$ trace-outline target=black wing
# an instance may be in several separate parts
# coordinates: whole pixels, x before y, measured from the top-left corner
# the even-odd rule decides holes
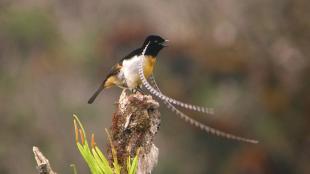
[[[89,104],[93,103],[96,98],[102,90],[106,87],[105,84],[109,77],[116,75],[120,72],[122,65],[123,60],[126,60],[138,55],[141,55],[143,50],[140,48],[137,49],[133,51],[123,58],[115,65],[111,68],[108,74],[102,83],[99,87],[91,97],[88,101]]]
[[[123,58],[119,61],[119,64],[122,65],[123,60],[126,60],[131,58],[135,56],[141,55],[143,50],[140,48],[139,48],[135,50],[130,53]]]

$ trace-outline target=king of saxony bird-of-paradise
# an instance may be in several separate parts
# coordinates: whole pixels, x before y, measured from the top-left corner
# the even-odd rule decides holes
[[[128,89],[134,92],[138,91],[142,91],[142,86],[144,86],[149,92],[157,97],[162,100],[166,107],[175,113],[182,119],[199,128],[209,133],[226,138],[251,143],[257,143],[257,140],[249,139],[221,131],[208,126],[192,118],[176,108],[175,106],[179,106],[183,108],[200,112],[208,114],[213,114],[213,109],[211,108],[203,107],[185,103],[179,101],[171,98],[165,95],[160,91],[153,75],[153,73],[157,58],[160,51],[167,46],[168,40],[165,39],[157,35],[149,35],[145,40],[140,48],[136,49],[123,58],[117,63],[112,67],[108,74],[99,87],[91,97],[88,101],[89,104],[93,103],[96,98],[100,93],[103,90],[110,87],[117,86],[124,89]],[[148,83],[147,78],[151,81],[152,85]]]

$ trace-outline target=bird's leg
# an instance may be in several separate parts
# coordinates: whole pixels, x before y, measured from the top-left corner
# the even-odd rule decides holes
[[[130,89],[131,92],[135,94],[136,92],[137,94],[137,88],[132,88],[134,89]]]
[[[137,91],[144,95],[145,93],[142,88],[142,85],[140,85],[136,88],[136,92]]]
[[[142,94],[146,93],[143,91],[141,84],[140,86],[139,86],[135,88],[131,89],[131,92],[137,94],[135,93],[140,92]]]

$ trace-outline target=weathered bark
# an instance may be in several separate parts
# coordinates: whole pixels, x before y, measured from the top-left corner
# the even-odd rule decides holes
[[[113,145],[117,152],[117,155],[119,162],[123,167],[122,173],[126,173],[126,161],[129,155],[133,158],[136,154],[139,148],[139,153],[138,174],[149,174],[157,163],[158,157],[158,148],[154,145],[153,141],[155,136],[158,131],[160,124],[160,114],[158,110],[159,104],[148,95],[143,95],[139,93],[128,95],[123,91],[120,97],[116,112],[114,114],[112,120],[112,125],[110,129],[110,132]],[[108,150],[110,160],[112,160],[111,149],[110,144]]]

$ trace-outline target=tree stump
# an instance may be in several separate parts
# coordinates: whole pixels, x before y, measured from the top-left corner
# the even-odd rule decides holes
[[[160,124],[160,114],[158,110],[159,106],[158,102],[154,101],[151,96],[138,93],[129,95],[124,90],[121,95],[118,102],[116,111],[113,116],[112,121],[112,125],[110,129],[111,138],[113,146],[117,152],[118,161],[123,166],[122,173],[127,173],[126,168],[126,161],[129,155],[134,158],[139,148],[139,158],[137,174],[149,174],[155,166],[157,164],[159,151],[157,147],[153,143],[155,135],[157,134]],[[111,146],[112,145],[108,145],[108,152],[110,161],[112,161]]]

